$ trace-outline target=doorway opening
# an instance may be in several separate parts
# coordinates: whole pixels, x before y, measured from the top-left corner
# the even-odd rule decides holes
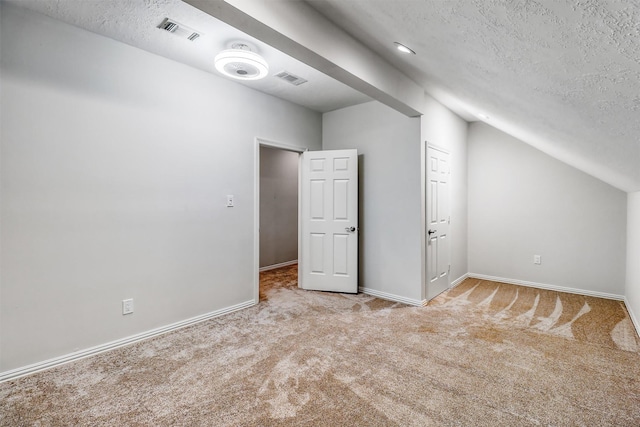
[[[256,266],[255,289],[254,297],[256,304],[265,297],[263,288],[284,283],[297,286],[297,276],[299,229],[299,183],[300,155],[305,149],[256,138],[255,164],[256,168],[256,247],[255,252]]]

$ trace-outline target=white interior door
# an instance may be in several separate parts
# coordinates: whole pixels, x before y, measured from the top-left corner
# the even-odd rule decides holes
[[[301,228],[299,250],[299,286],[304,289],[350,293],[358,293],[358,173],[357,149],[327,151],[308,151],[302,154],[301,163],[301,191],[300,224]]]
[[[450,190],[449,185],[451,173],[450,162],[450,155],[446,151],[427,145],[427,204],[426,208],[427,216],[427,257],[428,299],[432,298],[450,287],[450,238],[449,234],[450,222]]]

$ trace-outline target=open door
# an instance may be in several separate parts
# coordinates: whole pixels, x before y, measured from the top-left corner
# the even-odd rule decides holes
[[[358,289],[358,168],[357,149],[326,151],[306,151],[301,157],[300,204],[299,287],[303,289],[349,293],[357,293]]]

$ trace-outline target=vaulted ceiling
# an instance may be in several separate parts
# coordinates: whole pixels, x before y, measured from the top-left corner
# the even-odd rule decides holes
[[[309,4],[372,50],[378,53],[422,86],[435,97],[468,120],[477,120],[482,112],[488,116],[487,122],[626,191],[640,191],[640,0],[446,0],[395,1],[383,0],[309,0]],[[395,40],[412,48],[417,55],[401,56],[392,47]]]
[[[336,24],[326,35],[328,41],[338,27],[356,44],[330,46],[324,52],[344,59],[351,55],[379,59],[378,64],[403,74],[421,94],[423,90],[469,121],[482,120],[552,155],[625,191],[640,191],[640,0],[389,0],[225,0],[186,0],[211,6],[214,10],[230,3],[235,7],[275,8],[284,5],[307,8],[315,13],[303,13],[308,22],[286,23],[292,16],[272,14],[286,26],[298,25],[303,32],[306,24]],[[351,84],[348,77],[340,83],[325,74],[339,75],[330,57],[327,61],[309,60],[307,46],[299,45],[286,53],[299,52],[301,57],[280,52],[261,39],[264,29],[248,35],[179,0],[8,0],[61,20],[215,74],[212,58],[231,41],[243,38],[255,44],[276,73],[285,70],[309,79],[310,83],[295,88],[276,80],[245,83],[257,89],[320,111],[327,111],[371,99],[347,86],[350,85],[392,106],[384,90],[376,90],[374,78],[364,84]],[[204,35],[196,44],[172,38],[155,27],[167,16],[201,31]],[[415,50],[416,55],[402,55],[393,47],[396,40]],[[290,37],[282,37],[284,47],[296,44]],[[389,86],[393,88],[401,79],[394,79]],[[249,20],[243,15],[238,22]]]

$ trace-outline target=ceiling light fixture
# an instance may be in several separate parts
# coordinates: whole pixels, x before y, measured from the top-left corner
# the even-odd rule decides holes
[[[253,51],[247,44],[241,43],[234,43],[231,48],[220,52],[214,59],[216,69],[221,73],[229,77],[240,80],[258,80],[267,76],[269,68],[267,62],[258,54]]]
[[[394,45],[395,43],[397,49],[402,52],[408,54],[415,54],[417,53],[408,47],[398,42],[394,42]]]
[[[487,115],[483,113],[478,113],[478,117],[483,120],[485,120],[483,121],[489,120],[490,117]]]

